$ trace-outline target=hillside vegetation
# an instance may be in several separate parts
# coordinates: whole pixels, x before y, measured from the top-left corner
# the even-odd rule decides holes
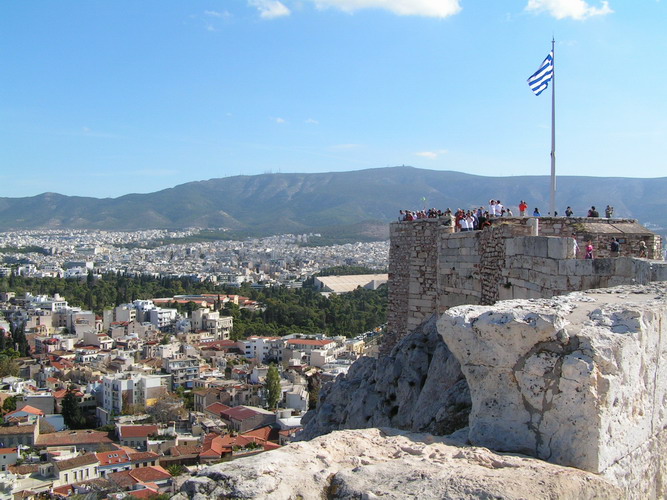
[[[320,232],[325,242],[334,239],[387,238],[387,223],[397,218],[399,209],[442,208],[469,208],[487,204],[489,199],[500,199],[505,205],[516,206],[521,199],[528,201],[530,213],[536,205],[546,216],[549,197],[549,176],[485,177],[449,171],[436,171],[404,167],[392,167],[345,172],[298,174],[283,173],[228,177],[188,183],[149,194],[129,194],[121,197],[103,199],[67,196],[51,193],[25,198],[0,198],[0,230],[51,228],[126,230],[195,227],[230,229],[226,237],[251,236],[286,233]],[[615,216],[636,218],[654,229],[667,227],[663,196],[667,189],[667,179],[603,178],[563,176],[558,178],[558,208],[561,214],[568,205],[574,209],[575,215],[584,215],[591,205],[596,205],[602,214],[607,203],[615,207]]]

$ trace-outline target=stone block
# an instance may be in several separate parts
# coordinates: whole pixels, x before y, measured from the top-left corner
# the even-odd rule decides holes
[[[614,275],[628,278],[634,276],[636,271],[635,268],[635,259],[627,257],[620,257],[614,259]]]
[[[525,238],[525,251],[527,255],[538,257],[548,257],[548,237],[534,237],[530,238]]]
[[[517,239],[519,238],[510,238],[505,240],[505,252],[506,256],[510,257],[516,255],[517,253]]]
[[[589,276],[593,274],[593,260],[583,259],[578,259],[574,262],[576,263],[575,268],[575,275],[583,277],[584,276]]]
[[[656,263],[652,264],[651,269],[651,281],[667,281],[667,265],[664,261],[660,263]]]
[[[571,245],[571,240],[570,242],[567,238],[551,237],[548,240],[548,257],[552,259],[564,259],[568,258],[568,249]]]

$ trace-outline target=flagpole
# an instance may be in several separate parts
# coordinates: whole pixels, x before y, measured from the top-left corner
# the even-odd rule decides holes
[[[555,49],[555,40],[552,36],[552,52],[553,56],[552,63],[553,67],[552,80],[552,107],[551,130],[551,181],[550,204],[550,212],[551,216],[556,216],[556,184],[555,161]]]

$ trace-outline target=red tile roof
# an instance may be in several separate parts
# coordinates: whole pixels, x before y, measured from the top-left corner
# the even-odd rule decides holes
[[[221,412],[221,417],[242,421],[251,418],[259,414],[260,413],[256,411],[244,406],[239,406],[230,408]]]
[[[264,426],[247,432],[242,435],[248,437],[255,437],[263,440],[268,441],[272,432],[272,428],[269,426]]]
[[[61,389],[53,392],[53,396],[57,399],[61,399],[65,397],[68,391],[68,389]],[[75,394],[76,397],[82,397],[84,394],[80,391],[76,391]]]
[[[98,460],[94,453],[82,455],[70,459],[58,461],[54,463],[55,467],[60,471],[68,470],[89,465],[97,464]]]
[[[143,467],[129,471],[132,477],[138,481],[143,483],[148,482],[163,481],[171,478],[172,477],[170,473],[160,466],[150,466],[146,467]]]
[[[113,443],[113,440],[109,438],[109,433],[91,430],[70,430],[46,434],[40,434],[37,439],[36,446],[65,446],[72,445]]]
[[[152,434],[156,434],[158,431],[158,425],[128,425],[126,426],[120,426],[119,430],[119,434],[122,439],[143,437],[147,437]]]
[[[214,414],[218,416],[224,411],[229,410],[231,407],[228,406],[218,402],[216,402],[206,407],[205,410],[206,411],[210,413]]]
[[[115,451],[101,452],[95,454],[100,463],[100,466],[104,466],[109,465],[123,463],[129,463],[130,461],[128,455],[125,451],[121,450],[113,450]]]
[[[138,490],[134,490],[129,492],[129,496],[141,499],[149,499],[153,497],[158,495],[158,490],[151,488],[145,488]]]
[[[46,414],[41,410],[30,405],[26,405],[21,408],[13,411],[5,415],[5,418],[15,416],[15,414],[22,412],[38,416],[43,416]]]
[[[124,471],[120,471],[112,473],[107,476],[108,479],[123,489],[128,489],[134,486],[138,481],[133,478],[130,474],[131,471],[128,470]]]
[[[135,462],[146,462],[159,459],[160,455],[154,452],[147,451],[144,452],[129,453],[129,457],[130,461]]]
[[[291,339],[287,341],[288,345],[302,345],[319,346],[321,347],[332,343],[332,340],[324,340],[302,339]]]
[[[202,445],[180,445],[178,446],[174,446],[169,449],[169,455],[173,457],[179,457],[191,455],[197,455],[202,452]]]
[[[221,457],[222,453],[227,450],[223,444],[223,437],[217,434],[213,433],[208,433],[205,437],[200,455],[205,458],[212,458]]]
[[[15,426],[0,427],[0,436],[5,435],[17,435],[34,434],[35,429],[35,425],[13,425]]]

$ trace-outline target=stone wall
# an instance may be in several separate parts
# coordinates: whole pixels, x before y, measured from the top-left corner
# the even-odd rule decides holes
[[[625,490],[627,498],[666,498],[667,461],[664,457],[667,420],[664,404],[667,399],[667,338],[664,334],[667,323],[667,283],[653,283],[579,292],[551,299],[502,301],[493,306],[461,306],[448,310],[438,322],[438,329],[447,345],[459,361],[469,386],[472,401],[468,437],[471,444],[505,452],[521,453],[558,464],[575,467],[602,475]]]
[[[492,227],[479,231],[453,233],[448,220],[434,219],[391,223],[390,233],[388,326],[381,352],[387,355],[399,339],[415,328],[433,313],[441,313],[454,306],[465,304],[492,304],[499,300],[518,298],[543,298],[578,290],[667,279],[663,263],[639,258],[639,241],[646,243],[650,260],[661,256],[661,238],[631,219],[619,219],[546,217],[538,218],[495,218]],[[621,240],[621,257],[611,257],[609,247],[613,237]],[[596,259],[584,260],[583,250],[589,240],[594,245]],[[536,222],[539,236],[533,236]]]
[[[436,311],[437,299],[438,257],[437,240],[442,231],[451,231],[442,219],[426,219],[409,223],[395,223],[391,225],[391,240],[389,254],[389,283],[388,324],[392,325],[393,331],[408,332],[413,330]]]

